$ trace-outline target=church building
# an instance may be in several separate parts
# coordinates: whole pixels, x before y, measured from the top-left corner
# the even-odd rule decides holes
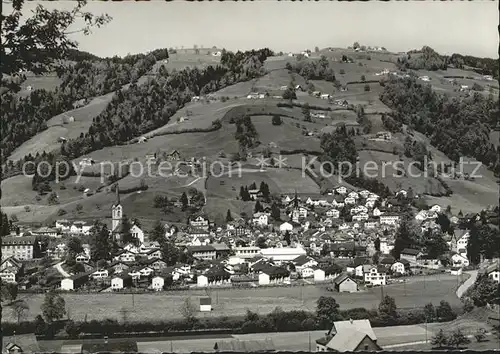
[[[122,241],[122,236],[126,233],[131,233],[132,236],[138,239],[140,244],[144,244],[144,232],[136,225],[130,225],[124,214],[122,205],[120,201],[119,188],[117,183],[115,193],[116,191],[116,202],[112,206],[111,215],[112,213],[112,223],[111,230],[113,237],[116,241]],[[128,226],[128,230],[126,229]]]

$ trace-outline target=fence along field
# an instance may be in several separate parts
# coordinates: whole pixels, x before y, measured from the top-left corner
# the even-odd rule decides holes
[[[356,293],[336,293],[327,291],[325,286],[308,286],[213,289],[208,290],[212,300],[213,311],[207,316],[242,316],[249,310],[264,314],[271,312],[277,307],[287,310],[300,310],[314,311],[317,299],[321,296],[333,296],[342,309],[363,307],[369,310],[378,307],[382,294],[394,297],[398,308],[405,309],[421,308],[430,302],[437,306],[441,300],[448,301],[452,307],[461,307],[461,303],[455,294],[460,278],[444,274],[412,278],[405,284],[400,283],[374,288]],[[188,291],[181,291],[137,294],[91,293],[69,293],[63,295],[72,320],[86,320],[113,318],[121,321],[123,307],[129,311],[127,318],[131,321],[179,319],[183,317],[179,310],[188,296],[197,308],[200,297],[207,296],[205,289],[193,289]],[[39,314],[44,294],[24,294],[19,296],[25,300],[30,309],[26,319],[33,319]],[[2,322],[15,322],[15,317],[11,309],[4,308]],[[93,308],[101,310],[88,312]]]

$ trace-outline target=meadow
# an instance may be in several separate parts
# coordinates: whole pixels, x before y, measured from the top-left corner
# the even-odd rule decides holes
[[[127,317],[129,321],[151,320],[164,320],[182,318],[180,310],[186,298],[190,298],[193,304],[197,305],[200,297],[208,296],[212,298],[213,311],[208,314],[197,314],[201,316],[235,316],[244,315],[248,309],[263,315],[273,311],[276,307],[280,307],[284,310],[301,310],[315,311],[317,299],[321,296],[333,296],[342,309],[357,308],[362,307],[369,309],[377,308],[383,294],[394,297],[398,308],[405,309],[421,308],[430,302],[437,306],[442,299],[448,301],[452,307],[461,305],[460,300],[456,297],[455,292],[459,279],[455,276],[442,274],[438,276],[418,277],[411,278],[405,285],[400,283],[353,293],[334,293],[326,291],[326,286],[263,287],[243,289],[213,289],[208,292],[201,289],[192,289],[188,291],[183,291],[137,294],[116,294],[112,293],[90,294],[63,294],[67,307],[70,313],[70,317],[75,320],[113,318],[121,320],[122,316],[121,310],[125,308],[129,311]],[[40,312],[40,308],[44,295],[20,295],[27,303],[30,309],[27,318],[32,319]],[[12,311],[4,309],[3,321],[13,321]],[[93,308],[100,311],[88,311]]]

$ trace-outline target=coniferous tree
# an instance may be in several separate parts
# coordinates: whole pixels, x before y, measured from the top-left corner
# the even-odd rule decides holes
[[[228,208],[226,216],[226,222],[230,222],[233,221],[233,218],[231,214],[231,212]]]

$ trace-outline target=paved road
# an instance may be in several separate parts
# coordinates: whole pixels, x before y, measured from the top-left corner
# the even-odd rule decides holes
[[[131,339],[137,341],[139,351],[143,353],[150,353],[175,352],[179,353],[200,352],[214,352],[213,347],[216,341],[233,339],[244,340],[252,340],[268,338],[272,340],[277,351],[315,351],[316,344],[316,340],[324,336],[326,331],[312,331],[310,332],[292,332],[270,333],[262,333],[235,335],[204,335],[184,337],[162,338],[139,338]],[[377,336],[378,342],[382,347],[395,347],[404,343],[416,343],[425,342],[426,338],[430,339],[435,334],[429,329],[426,337],[426,330],[424,325],[414,325],[410,326],[402,326],[374,328],[375,335]],[[67,353],[76,353],[80,351],[82,340],[70,340],[64,342],[60,352]],[[110,339],[111,342],[116,339]]]
[[[478,274],[478,270],[473,270],[475,271],[465,272],[471,276],[461,285],[459,287],[456,292],[457,298],[461,298],[464,293],[474,284],[477,278]]]
[[[66,278],[71,276],[70,274],[65,271],[62,267],[62,264],[65,262],[60,262],[54,265],[54,267],[62,276]]]

